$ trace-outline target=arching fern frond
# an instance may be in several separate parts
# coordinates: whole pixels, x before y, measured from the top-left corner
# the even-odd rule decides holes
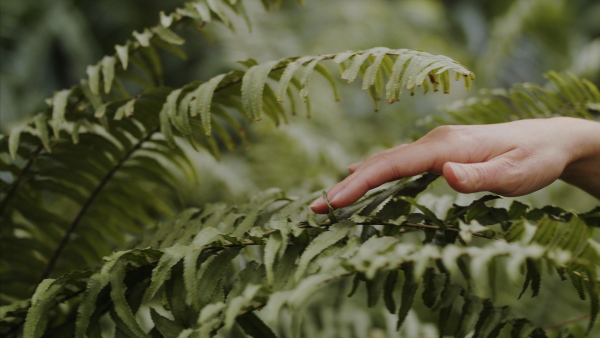
[[[493,90],[482,90],[481,96],[457,102],[444,109],[449,118],[443,117],[435,119],[436,124],[485,124],[507,122],[519,119],[530,118],[546,118],[560,116],[567,116],[591,119],[597,118],[600,112],[600,91],[593,83],[585,79],[578,78],[571,74],[560,74],[556,72],[549,72],[545,75],[549,80],[549,85],[543,87],[539,85],[530,83],[517,84],[508,90],[499,89]]]
[[[188,332],[193,335],[207,335],[251,321],[265,332],[303,332],[302,318],[309,307],[311,296],[333,282],[354,278],[354,288],[364,281],[369,304],[373,306],[381,299],[389,312],[396,315],[399,327],[413,306],[422,300],[438,319],[438,332],[462,337],[474,332],[475,336],[498,336],[503,329],[524,334],[544,331],[535,320],[496,303],[494,285],[489,278],[503,276],[510,280],[524,283],[524,290],[530,288],[534,296],[543,288],[540,278],[557,278],[553,270],[570,276],[576,289],[590,304],[591,312],[588,330],[592,330],[598,309],[598,274],[600,258],[599,245],[593,238],[593,229],[598,226],[596,211],[579,215],[556,209],[531,209],[517,202],[507,209],[488,206],[489,195],[466,206],[453,205],[442,219],[446,227],[439,227],[423,204],[416,210],[408,201],[428,185],[431,179],[424,178],[410,183],[400,181],[391,194],[376,193],[351,210],[340,210],[337,215],[339,222],[333,225],[325,217],[312,215],[306,208],[307,200],[291,200],[278,191],[271,191],[255,197],[249,204],[237,207],[218,204],[188,211],[148,232],[135,249],[117,252],[105,260],[103,267],[94,274],[72,274],[44,282],[36,294],[42,295],[33,302],[26,319],[25,330],[36,330],[35,337],[44,333],[41,316],[57,302],[66,301],[79,308],[75,326],[64,324],[80,336],[98,329],[96,319],[108,310],[118,329],[127,332]],[[154,328],[144,328],[131,317],[138,311],[143,293],[147,302],[160,295],[164,302],[161,307],[153,301]],[[280,319],[286,308],[293,312],[292,328]],[[7,315],[17,322],[23,313],[7,309]],[[459,326],[448,326],[454,317],[461,317]],[[401,295],[399,302],[393,292],[397,287]],[[395,215],[388,213],[391,205],[395,206]],[[171,314],[158,320],[157,313]],[[465,245],[472,241],[478,241],[478,245]],[[51,287],[54,292],[41,292]],[[410,239],[423,238],[422,243]],[[248,316],[253,311],[259,316]]]
[[[240,119],[257,120],[264,114],[276,122],[285,118],[286,113],[275,92],[293,95],[295,89],[302,100],[308,100],[310,74],[316,70],[330,82],[334,83],[328,70],[318,62],[331,59],[345,67],[342,77],[351,82],[359,75],[363,76],[364,88],[368,88],[375,78],[383,79],[388,64],[390,69],[387,85],[396,97],[404,86],[411,89],[429,82],[434,88],[440,82],[445,92],[449,90],[449,72],[453,71],[468,84],[474,75],[451,59],[418,51],[375,48],[371,50],[303,57],[305,64],[294,64],[299,58],[294,57],[258,64],[251,60],[243,63],[250,67],[246,72],[238,70],[216,76],[205,82],[195,82],[175,90],[164,87],[151,88],[134,97],[109,101],[94,107],[93,100],[86,96],[84,86],[58,92],[52,100],[52,107],[34,117],[32,121],[0,140],[3,158],[11,169],[12,181],[3,180],[7,189],[3,195],[0,213],[9,234],[16,229],[23,232],[27,243],[43,242],[42,246],[21,255],[18,251],[6,252],[15,262],[26,257],[34,263],[26,278],[31,284],[7,282],[12,296],[27,297],[32,291],[28,285],[35,285],[37,280],[93,265],[113,247],[122,247],[128,232],[136,234],[160,215],[168,215],[179,200],[177,188],[181,182],[174,173],[183,171],[189,183],[195,180],[195,172],[186,153],[177,144],[186,143],[197,149],[205,149],[218,158],[221,147],[231,148],[245,138]],[[65,200],[65,210],[54,210],[49,206],[38,212],[31,212],[39,202],[49,196],[57,203]],[[40,233],[37,227],[47,219],[53,220],[47,230]],[[22,271],[22,265],[9,264],[6,271]],[[294,67],[305,69],[301,79],[295,77]],[[280,88],[274,91],[270,85],[276,82]],[[123,208],[131,201],[136,201],[133,207]],[[103,210],[114,210],[106,215]],[[71,174],[65,170],[77,170]],[[105,239],[97,242],[93,238]]]
[[[200,0],[187,3],[169,15],[161,14],[161,23],[140,33],[134,33],[134,40],[116,48],[116,54],[105,56],[98,64],[87,67],[88,79],[69,89],[59,91],[48,101],[49,107],[12,131],[9,136],[2,135],[0,140],[2,171],[8,174],[1,177],[0,214],[2,234],[3,275],[10,276],[2,279],[1,303],[29,297],[33,291],[32,286],[44,278],[91,266],[115,247],[122,247],[129,235],[139,233],[142,226],[152,224],[157,217],[170,214],[178,208],[181,180],[178,173],[183,173],[188,183],[196,181],[196,170],[183,150],[171,146],[159,132],[159,113],[170,89],[156,86],[162,82],[160,61],[154,48],[162,48],[178,53],[176,46],[184,42],[170,30],[176,26],[219,20],[229,22],[225,16],[244,12],[241,1]],[[218,111],[215,129],[230,148],[234,143],[227,128],[239,128],[239,122]],[[194,143],[217,154],[218,146],[213,138],[199,136]],[[128,93],[120,82],[132,80],[142,83],[143,93]],[[230,7],[231,11],[220,12],[222,6]]]

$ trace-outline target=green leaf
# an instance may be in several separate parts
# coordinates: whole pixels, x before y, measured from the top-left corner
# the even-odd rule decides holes
[[[185,40],[168,28],[164,26],[160,25],[152,28],[152,32],[157,34],[156,35],[162,40],[171,44],[177,45],[181,45],[185,43]]]
[[[125,295],[127,288],[123,280],[125,276],[125,269],[122,267],[112,271],[110,278],[111,291],[110,295],[113,302],[113,309],[130,331],[137,337],[142,338],[147,336],[141,328],[134,315]]]
[[[306,56],[298,59],[294,61],[289,63],[285,69],[279,81],[278,86],[276,90],[276,94],[278,102],[283,103],[284,101],[284,96],[285,96],[289,86],[289,84],[293,76],[297,69],[307,62],[315,58],[312,56]]]
[[[447,279],[441,274],[435,274],[435,268],[431,267],[426,269],[423,278],[423,283],[424,283],[422,296],[423,302],[427,307],[432,308],[435,303],[437,298],[444,289],[444,283]]]
[[[39,133],[39,136],[45,149],[50,153],[51,153],[49,134],[46,115],[42,114],[38,114],[34,117],[34,121],[36,129]]]
[[[278,231],[270,235],[265,246],[264,253],[264,261],[266,272],[267,280],[267,284],[271,286],[274,282],[274,276],[273,267],[277,256],[282,250],[285,250],[285,244],[284,239],[280,231]]]
[[[411,204],[421,211],[431,221],[442,229],[446,229],[446,224],[435,215],[431,210],[424,206],[418,203],[417,203],[415,199],[411,197],[403,197],[403,199]]]
[[[257,338],[275,338],[277,337],[273,331],[257,316],[253,312],[249,312],[245,314],[236,318],[236,322],[240,325],[246,334],[252,337]]]
[[[524,217],[525,217],[526,213],[529,208],[529,206],[525,204],[518,201],[513,201],[509,209],[509,214],[511,219],[518,219]]]
[[[304,274],[311,260],[313,259],[326,249],[333,245],[346,236],[347,233],[354,227],[354,223],[349,220],[344,220],[332,226],[328,229],[312,240],[298,261],[298,266],[295,273],[295,278],[296,282],[300,281]]]
[[[396,326],[397,330],[401,327],[409,311],[412,306],[416,293],[419,283],[415,280],[414,271],[414,262],[403,263],[404,276],[405,274],[404,283],[402,288],[401,299],[401,303],[400,308],[398,312],[398,320]]]
[[[129,59],[129,44],[124,44],[126,45],[115,45],[115,47],[116,53],[121,63],[123,69],[127,71]]]
[[[60,128],[65,120],[65,111],[68,103],[68,99],[71,94],[71,89],[66,89],[68,90],[63,90],[56,93],[55,94],[52,101],[53,108],[52,111],[52,121],[51,121],[55,137],[59,138]]]
[[[202,273],[197,274],[196,263],[201,249],[206,245],[214,241],[219,236],[220,232],[214,228],[206,228],[199,232],[194,241],[193,246],[197,249],[192,252],[187,253],[183,262],[183,275],[186,291],[192,304],[198,304],[193,301],[199,299],[198,294],[198,280],[202,277]]]
[[[348,59],[353,56],[357,54],[359,52],[349,51],[347,52],[337,53],[333,59],[333,62],[340,64]]]
[[[120,120],[124,118],[125,117],[129,117],[133,116],[135,107],[135,104],[137,100],[138,99],[134,98],[125,103],[125,104],[121,105],[117,110],[114,117],[115,120]]]
[[[228,299],[227,305],[226,305],[224,326],[227,330],[232,327],[237,317],[244,308],[250,305],[261,288],[261,285],[257,285],[251,284],[246,287],[241,295],[232,299]]]
[[[205,2],[194,2],[196,3],[192,3],[193,8],[195,9],[202,20],[203,21],[207,23],[212,21],[212,17],[209,8]]]
[[[220,6],[220,2],[216,0],[207,0],[207,3],[211,11],[215,13],[222,22],[227,26],[231,26],[231,25],[230,21],[226,15],[222,10]]]
[[[261,264],[255,261],[250,261],[237,275],[237,280],[233,284],[230,291],[227,295],[227,299],[231,299],[235,297],[243,295],[243,294],[249,285],[261,285],[264,283],[265,273],[264,265]]]
[[[159,118],[161,129],[160,129],[165,138],[167,142],[171,147],[175,147],[176,143],[173,134],[172,126],[170,122],[169,115],[169,109],[171,109],[171,114],[172,114],[174,107],[169,104],[169,98],[163,106],[159,114]],[[171,95],[168,96],[171,97]]]
[[[321,56],[315,58],[307,64],[304,70],[304,74],[301,80],[301,84],[302,88],[300,91],[299,95],[301,99],[303,102],[307,102],[308,98],[309,90],[309,84],[311,76],[313,71],[316,67],[319,62],[325,58]]]
[[[16,159],[17,151],[19,147],[19,143],[21,135],[22,131],[23,133],[24,126],[19,126],[21,127],[12,128],[10,131],[8,142],[9,153],[13,159]]]
[[[98,119],[100,119],[104,117],[107,109],[110,104],[110,102],[109,102],[101,104],[95,111],[94,116],[94,117]],[[106,129],[108,129],[107,127]]]
[[[448,282],[441,295],[440,300],[436,306],[436,308],[439,308],[439,315],[438,326],[440,330],[440,336],[442,336],[445,331],[452,309],[455,299],[459,296],[462,289],[459,285],[452,284]]]
[[[116,61],[115,57],[109,56],[105,56],[101,62],[102,68],[102,72],[104,83],[104,91],[107,95],[110,92],[114,78]]]
[[[367,90],[374,84],[382,62],[386,56],[389,49],[385,48],[375,48],[373,54],[372,54],[375,58],[373,62],[367,69],[364,76],[362,87],[363,90]]]
[[[512,321],[512,324],[513,328],[511,331],[511,338],[519,338],[529,336],[529,332],[533,330],[533,327],[531,327],[531,324],[527,319],[521,318]],[[529,326],[529,328],[526,327]]]
[[[386,282],[386,276],[387,274],[383,271],[378,271],[375,275],[373,279],[366,279],[365,283],[367,290],[367,301],[368,307],[372,307],[376,306],[384,290],[384,286]]]
[[[367,50],[361,54],[357,54],[353,57],[351,65],[344,71],[341,77],[346,80],[350,83],[354,81],[359,72],[360,68],[363,64],[370,56],[372,50]]]
[[[43,336],[48,320],[47,312],[55,302],[55,295],[61,290],[63,285],[55,279],[44,279],[38,286],[31,299],[31,306],[28,312],[23,330],[23,337],[28,338],[35,338]]]
[[[481,310],[483,306],[479,298],[473,295],[469,295],[464,297],[464,302],[461,310],[460,315],[455,332],[455,336],[460,337],[465,337],[472,329],[475,323],[478,314]]]
[[[166,338],[177,338],[184,328],[178,324],[174,321],[163,316],[157,312],[154,308],[150,308],[150,313],[152,320],[155,324],[155,328],[159,331],[162,336]]]
[[[232,264],[232,260],[240,253],[241,248],[227,248],[212,259],[207,261],[202,264],[196,278],[198,279],[194,283],[199,290],[197,299],[198,304],[202,306],[206,305],[213,297],[218,288],[219,281],[223,279],[228,267]],[[192,299],[194,303],[196,300]]]
[[[598,316],[600,309],[599,296],[597,279],[596,278],[596,274],[589,271],[586,272],[587,279],[584,283],[590,300],[590,319],[587,330],[586,335],[591,333]]]
[[[260,212],[261,212],[275,201],[283,197],[283,196],[279,190],[271,190],[273,191],[268,191],[255,197],[251,202],[248,207],[248,211],[246,214],[244,219],[237,225],[235,230],[230,234],[234,237],[240,237],[242,236],[253,227],[258,218]]]
[[[450,93],[450,76],[448,71],[445,71],[440,74],[439,72],[441,83],[442,83],[442,87],[444,94],[446,94]]]
[[[100,93],[99,89],[100,83],[100,66],[98,65],[89,65],[86,70],[86,72],[89,78],[89,84],[91,92],[95,95],[99,95]]]
[[[383,295],[385,304],[388,311],[392,314],[396,314],[396,304],[394,298],[393,292],[394,292],[399,272],[398,270],[391,270],[388,274],[385,280],[384,291]]]
[[[400,83],[404,70],[411,61],[412,59],[412,55],[405,53],[401,53],[396,60],[393,66],[391,74],[386,85],[386,101],[390,104],[398,101],[403,88]],[[407,51],[405,50],[399,50],[402,51]]]
[[[86,286],[86,290],[82,298],[82,302],[77,311],[76,327],[75,332],[75,337],[80,338],[85,337],[89,326],[91,317],[94,312],[98,295],[110,281],[110,274],[115,266],[119,261],[121,257],[131,251],[118,251],[108,257],[104,257],[105,263],[100,272],[93,275],[89,278]]]
[[[220,233],[216,228],[204,228],[196,237],[193,244],[186,246],[176,244],[166,249],[163,255],[159,261],[156,267],[152,272],[152,278],[151,283],[148,289],[148,294],[151,299],[168,278],[170,269],[176,264],[187,254],[193,251],[201,250],[206,245],[212,242]],[[189,266],[186,268],[191,269],[196,267]]]
[[[153,36],[153,34],[150,30],[146,29],[141,34],[136,31],[133,32],[133,35],[142,47],[149,47],[150,45],[150,40]]]
[[[279,61],[270,61],[252,67],[247,71],[242,80],[242,86],[241,90],[242,96],[242,101],[248,117],[254,120],[260,120],[263,112],[263,92],[266,81],[273,67],[279,63]]]
[[[493,322],[494,313],[496,310],[493,305],[493,303],[488,299],[483,300],[483,308],[479,314],[479,317],[476,324],[475,329],[475,333],[473,337],[486,337],[485,332],[487,327],[492,320]]]
[[[201,117],[202,123],[204,129],[205,135],[210,136],[211,134],[211,110],[212,99],[215,89],[226,75],[227,74],[222,74],[212,78],[207,82],[202,84],[194,91],[194,95],[196,98],[192,103],[190,109],[190,113],[192,117],[199,113]]]
[[[490,195],[486,195],[481,198],[474,201],[468,206],[464,207],[459,207],[455,213],[450,217],[445,221],[447,222],[456,219],[472,210],[479,206],[484,204],[486,202],[500,198],[500,196]],[[477,217],[470,217],[466,220],[469,222],[473,219],[480,221]]]

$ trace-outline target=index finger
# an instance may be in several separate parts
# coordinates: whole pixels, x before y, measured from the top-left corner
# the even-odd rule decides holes
[[[401,178],[416,175],[429,170],[433,167],[434,160],[437,155],[433,153],[431,146],[424,149],[423,145],[413,143],[412,144],[394,148],[390,151],[386,151],[369,157],[350,175],[329,190],[328,195],[332,207],[339,208],[347,206],[355,202],[370,190],[387,182]],[[321,198],[311,204],[311,209],[317,213],[324,213],[328,212],[328,207],[324,200]]]

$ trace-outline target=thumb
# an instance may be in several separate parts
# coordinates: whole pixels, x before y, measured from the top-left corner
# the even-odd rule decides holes
[[[513,162],[509,159],[500,157],[486,162],[465,164],[461,163],[449,162],[445,163],[443,167],[443,174],[450,186],[455,190],[462,193],[470,193],[482,191],[489,191],[507,196],[514,196],[523,193],[519,191],[522,186],[518,180],[518,173]]]

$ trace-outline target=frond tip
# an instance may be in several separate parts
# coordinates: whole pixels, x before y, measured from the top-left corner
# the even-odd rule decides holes
[[[275,106],[284,102],[284,97],[289,95],[290,84],[298,89],[300,98],[304,102],[308,102],[309,87],[311,74],[316,70],[331,84],[336,101],[338,99],[337,88],[328,70],[320,63],[325,60],[331,60],[341,65],[342,71],[341,78],[351,83],[359,76],[363,78],[362,89],[368,91],[377,106],[382,96],[384,78],[388,77],[385,89],[387,103],[397,102],[404,88],[414,94],[416,87],[422,86],[424,93],[428,92],[431,85],[436,92],[441,87],[444,93],[450,93],[450,71],[455,72],[457,79],[463,77],[466,90],[470,89],[474,74],[462,65],[446,56],[429,54],[421,51],[405,49],[392,49],[381,47],[371,49],[313,56],[292,57],[258,64],[253,60],[242,63],[249,68],[244,75],[241,93],[244,109],[250,119],[260,119],[263,113],[263,101],[269,102],[271,95],[276,98],[270,105]],[[269,79],[277,81],[277,86],[272,95],[267,83]],[[304,70],[300,78],[295,76],[300,67]]]
[[[486,124],[507,122],[521,119],[548,118],[560,116],[567,116],[594,120],[600,110],[600,92],[596,85],[586,79],[577,77],[570,73],[561,74],[551,71],[544,75],[550,81],[545,87],[532,83],[521,83],[513,85],[509,90],[502,89],[482,90],[482,95],[465,100],[456,102],[445,109],[450,118],[436,119],[438,124]]]

